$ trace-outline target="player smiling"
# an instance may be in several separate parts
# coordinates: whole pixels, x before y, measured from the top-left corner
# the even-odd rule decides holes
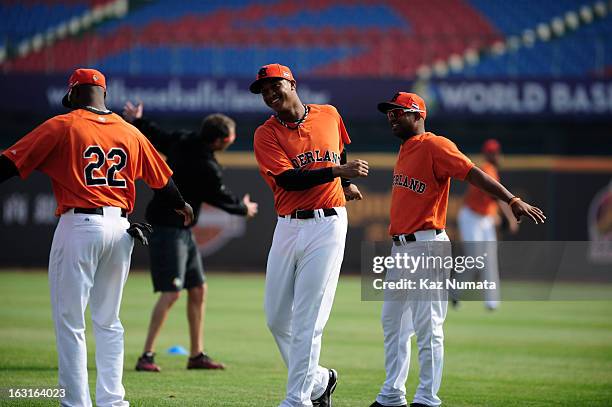
[[[265,308],[267,321],[288,370],[287,396],[280,406],[331,406],[331,393],[336,389],[337,371],[319,366],[322,332],[330,314],[343,257],[347,227],[346,199],[362,199],[358,188],[347,180],[341,182],[340,177],[351,178],[368,176],[368,165],[364,161],[356,160],[346,164],[345,145],[351,142],[339,113],[332,105],[303,105],[296,91],[296,83],[288,67],[272,63],[261,68],[250,89],[254,94],[262,93],[263,101],[276,113],[255,131],[254,148],[261,175],[273,191],[278,220],[269,254],[266,273]],[[340,160],[310,160],[304,165],[296,165],[313,151],[326,151]]]
[[[400,152],[394,169],[389,232],[393,241],[392,256],[402,253],[418,257],[422,252],[427,256],[451,256],[449,241],[445,231],[449,189],[451,178],[463,180],[509,204],[517,220],[524,216],[531,218],[536,224],[544,222],[545,216],[539,208],[529,205],[509,192],[505,187],[478,168],[448,139],[425,131],[426,105],[421,97],[412,93],[398,92],[390,102],[379,103],[378,110],[386,114],[393,134],[401,140]],[[446,316],[447,304],[446,291],[421,290],[417,293],[410,293],[400,300],[385,293],[382,315],[384,337],[386,379],[375,402],[369,407],[406,406],[406,383],[410,358],[410,338],[416,333],[419,354],[419,383],[411,407],[439,406],[441,401],[437,394],[441,383],[444,347],[442,326]],[[432,269],[419,268],[414,273],[427,279],[436,286],[449,278],[449,269],[443,266]],[[404,187],[404,183],[394,182],[398,179],[410,179],[419,180],[419,188]],[[387,272],[387,279],[393,279],[400,275],[395,268]]]

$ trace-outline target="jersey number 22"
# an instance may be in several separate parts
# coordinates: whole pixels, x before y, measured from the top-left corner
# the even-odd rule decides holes
[[[119,178],[115,178],[115,174],[123,169],[127,163],[127,154],[123,149],[116,147],[110,149],[107,154],[100,146],[94,145],[86,148],[82,156],[87,159],[96,157],[94,161],[89,162],[84,170],[85,176],[85,182],[87,186],[105,186],[121,188],[126,188],[126,180]],[[105,177],[98,177],[94,176],[94,170],[98,170],[103,166],[106,161],[112,162],[107,171]]]

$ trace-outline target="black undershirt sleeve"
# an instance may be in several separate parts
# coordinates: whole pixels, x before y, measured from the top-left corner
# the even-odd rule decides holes
[[[347,163],[347,154],[346,147],[340,154],[340,164],[342,165]],[[346,178],[341,178],[341,183],[343,187],[346,187],[350,185],[351,183],[350,179]]]
[[[172,178],[169,178],[168,182],[163,188],[157,189],[153,189],[158,195],[165,204],[174,209],[182,209],[185,205],[185,201],[182,196]]]
[[[3,155],[0,155],[0,183],[1,183],[13,177],[14,176],[18,176],[19,174],[18,170],[14,163],[10,159]]]
[[[335,178],[332,171],[332,167],[328,167],[314,170],[297,170],[299,169],[288,170],[275,177],[276,184],[287,191],[302,191],[314,187],[314,186],[332,182]],[[340,164],[347,164],[347,153],[345,148],[340,154]],[[341,183],[343,187],[349,186],[352,182],[346,178],[341,178]]]
[[[308,189],[318,185],[324,184],[333,181],[335,178],[331,167],[312,170],[299,170],[297,169],[287,170],[275,177],[275,181],[278,186],[288,191],[300,191]]]

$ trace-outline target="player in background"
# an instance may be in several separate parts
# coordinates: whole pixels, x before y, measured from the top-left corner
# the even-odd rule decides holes
[[[498,308],[500,300],[500,292],[497,249],[497,238],[496,227],[503,223],[508,225],[509,231],[514,234],[518,231],[519,226],[508,204],[494,197],[470,184],[464,199],[463,205],[459,211],[457,220],[462,241],[466,243],[464,247],[466,255],[474,255],[474,253],[487,253],[485,268],[474,273],[466,271],[467,275],[458,278],[463,279],[476,279],[481,281],[496,282],[496,290],[485,290],[484,294],[485,306],[488,310],[494,310]],[[481,150],[485,160],[479,167],[482,171],[498,182],[500,180],[498,172],[501,147],[498,141],[494,139],[488,139],[483,144]],[[458,305],[458,299],[453,298],[453,306]],[[500,210],[505,219],[502,221],[499,215]]]
[[[298,95],[295,80],[289,68],[278,63],[262,66],[250,88],[251,92],[262,95],[264,103],[275,113],[255,131],[254,150],[261,175],[272,190],[278,218],[266,268],[265,307],[267,322],[288,370],[286,398],[280,406],[331,406],[331,394],[337,385],[337,371],[319,366],[322,334],[331,310],[343,257],[347,229],[346,200],[362,199],[361,192],[347,179],[368,176],[368,163],[359,159],[347,163],[345,146],[351,142],[340,115],[334,106],[328,105],[303,104]]]
[[[388,102],[379,103],[378,109],[387,116],[393,134],[402,141],[393,176],[389,231],[393,241],[392,256],[451,256],[450,244],[445,229],[448,196],[451,178],[463,180],[509,204],[516,219],[527,216],[537,223],[544,223],[545,216],[539,208],[529,205],[508,191],[505,187],[478,168],[448,139],[425,131],[426,106],[424,100],[416,94],[399,92]],[[419,383],[411,407],[437,406],[442,403],[437,394],[441,383],[443,359],[443,326],[448,304],[445,290],[416,290],[398,298],[386,292],[382,312],[384,338],[386,379],[372,407],[391,406],[406,406],[406,382],[410,360],[410,338],[416,333],[419,359]],[[433,282],[442,282],[450,276],[449,270],[439,266],[413,270],[409,272]],[[402,275],[400,269],[389,269],[385,278],[393,280]]]
[[[128,406],[122,381],[124,344],[119,312],[123,288],[128,274],[134,239],[126,232],[130,226],[126,216],[134,209],[136,179],[143,179],[176,213],[183,223],[188,224],[194,219],[192,209],[183,199],[171,177],[172,172],[148,140],[135,128],[105,107],[106,81],[101,72],[91,69],[76,69],[69,79],[68,92],[61,103],[73,111],[51,118],[7,149],[0,158],[0,183],[16,174],[25,179],[36,169],[50,176],[57,205],[56,215],[60,217],[53,239],[49,262],[49,282],[58,353],[59,387],[65,389],[65,396],[60,399],[61,406],[92,407],[88,382],[87,357],[84,313],[89,303],[96,345],[96,365],[97,369],[96,404],[100,407]]]
[[[146,220],[153,225],[150,248],[151,275],[155,292],[161,292],[152,313],[143,353],[137,363],[135,370],[157,372],[161,371],[154,359],[155,342],[171,308],[178,299],[182,290],[187,290],[187,312],[190,340],[190,356],[187,369],[223,369],[224,365],[211,359],[204,351],[204,341],[203,328],[207,288],[201,257],[191,229],[197,222],[203,201],[229,213],[252,218],[257,214],[257,203],[251,202],[248,194],[241,198],[233,194],[224,184],[222,178],[222,168],[215,158],[215,152],[227,149],[235,140],[235,121],[222,114],[210,114],[203,121],[199,131],[166,131],[153,122],[143,117],[143,103],[135,105],[128,101],[124,108],[124,117],[141,131],[159,151],[166,155],[168,163],[174,172],[173,178],[181,189],[186,201],[194,208],[194,221],[186,226],[156,193],[147,208]]]

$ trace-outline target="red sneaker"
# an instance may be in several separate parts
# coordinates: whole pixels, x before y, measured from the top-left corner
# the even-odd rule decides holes
[[[222,363],[213,361],[207,354],[201,352],[201,353],[193,357],[190,357],[188,361],[187,369],[225,369],[225,365]]]
[[[135,370],[137,371],[160,372],[161,370],[159,366],[155,363],[154,358],[155,354],[152,352],[144,352],[138,360]]]

